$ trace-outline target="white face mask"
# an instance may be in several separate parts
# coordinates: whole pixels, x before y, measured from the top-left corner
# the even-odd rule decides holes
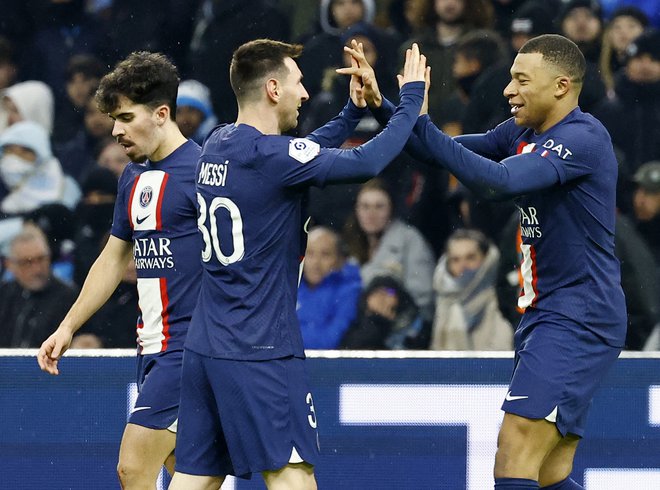
[[[5,184],[10,190],[15,188],[25,181],[30,174],[35,171],[35,163],[12,154],[1,156],[0,161],[0,176]]]

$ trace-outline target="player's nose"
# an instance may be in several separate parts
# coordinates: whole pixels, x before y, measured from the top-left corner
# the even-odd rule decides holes
[[[309,99],[309,95],[303,85],[302,90],[301,97],[301,101],[304,102],[308,100]]]
[[[516,92],[515,91],[515,87],[514,82],[515,81],[511,80],[504,89],[503,94],[506,98],[510,98],[514,96]]]
[[[125,134],[125,132],[123,126],[117,121],[115,121],[113,127],[112,131],[112,135],[115,139],[116,138],[121,135]]]

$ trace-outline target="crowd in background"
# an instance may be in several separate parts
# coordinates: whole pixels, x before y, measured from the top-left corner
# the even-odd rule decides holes
[[[503,94],[514,54],[527,39],[545,33],[560,33],[574,41],[584,53],[588,65],[580,100],[581,108],[599,118],[610,132],[619,163],[616,246],[629,315],[627,349],[660,349],[660,222],[660,11],[655,0],[495,0],[191,0],[187,2],[154,0],[4,0],[0,20],[0,249],[4,258],[0,291],[0,347],[37,347],[59,324],[107,237],[112,220],[117,181],[129,159],[111,135],[113,120],[98,111],[92,96],[101,77],[118,61],[134,50],[163,51],[179,66],[181,78],[175,117],[185,136],[200,143],[211,128],[236,116],[227,70],[233,50],[248,40],[266,37],[305,45],[299,62],[311,100],[302,107],[297,134],[304,136],[336,115],[348,100],[348,81],[333,70],[348,63],[342,48],[354,38],[362,43],[385,96],[397,101],[396,74],[402,63],[404,49],[416,41],[432,67],[429,113],[439,127],[451,135],[486,131],[511,116]],[[445,170],[421,164],[403,152],[379,177],[363,185],[343,185],[311,190],[308,205],[311,229],[297,304],[305,348],[511,350],[513,332],[522,312],[515,307],[520,288],[518,211],[512,202],[496,203],[477,199]],[[80,332],[74,347],[134,347],[135,320],[138,313],[135,267],[132,263],[113,297]],[[373,137],[382,128],[367,114],[343,146],[351,148]]]

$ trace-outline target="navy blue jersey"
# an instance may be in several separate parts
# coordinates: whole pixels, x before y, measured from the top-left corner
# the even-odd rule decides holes
[[[310,185],[322,186],[329,182],[363,181],[375,175],[402,150],[414,124],[422,102],[424,83],[407,83],[401,93],[401,104],[381,134],[361,147],[350,150],[321,148],[320,142],[327,146],[338,146],[343,142],[360,118],[354,116],[350,125],[335,120],[304,139],[275,135],[264,135],[252,126],[229,124],[215,129],[204,143],[196,174],[197,197],[199,208],[199,227],[204,240],[202,258],[204,270],[200,294],[186,342],[186,348],[209,357],[242,360],[261,360],[304,355],[302,339],[295,309],[300,266],[306,244],[303,231],[302,197]]]
[[[518,306],[557,313],[583,325],[612,346],[622,346],[625,338],[626,320],[625,299],[620,284],[620,264],[614,253],[615,202],[618,167],[609,135],[598,120],[576,108],[558,123],[543,133],[537,134],[531,129],[516,126],[512,117],[484,135],[459,136],[454,141],[434,127],[427,117],[421,117],[414,132],[420,138],[412,143],[416,151],[425,146],[426,155],[445,166],[470,188],[482,195],[495,198],[512,197],[520,212],[523,260],[520,267],[525,285]]]
[[[197,213],[194,180],[194,169],[200,154],[200,146],[189,140],[160,162],[130,163],[125,169],[119,181],[118,191],[111,234],[122,240],[133,242],[134,256],[137,275],[140,313],[137,323],[138,345],[140,354],[151,354],[174,349],[182,349],[186,333],[197,298],[201,277],[201,264],[198,253],[201,243],[196,224]]]

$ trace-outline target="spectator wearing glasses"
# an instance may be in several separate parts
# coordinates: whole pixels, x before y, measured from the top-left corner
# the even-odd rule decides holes
[[[76,290],[52,275],[50,250],[45,234],[36,226],[29,224],[23,227],[20,233],[11,240],[5,263],[8,272],[12,275],[14,279],[0,283],[0,316],[3,320],[0,326],[0,348],[12,347],[23,348],[39,347],[41,342],[62,319],[77,296]]]

